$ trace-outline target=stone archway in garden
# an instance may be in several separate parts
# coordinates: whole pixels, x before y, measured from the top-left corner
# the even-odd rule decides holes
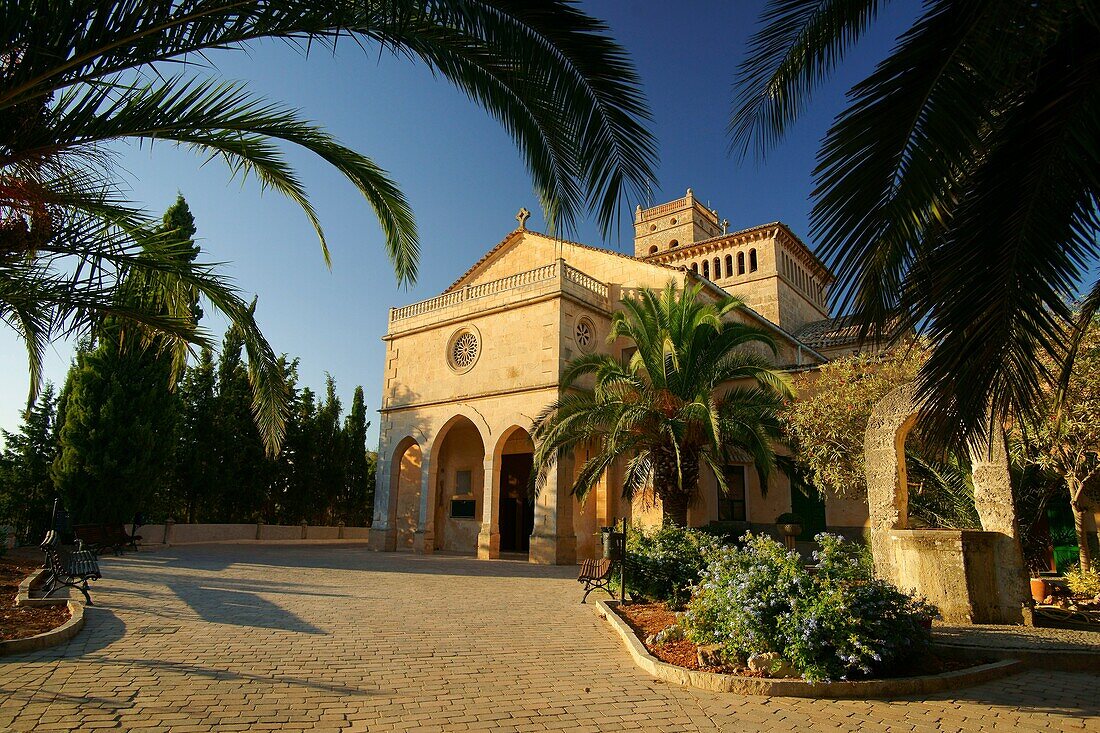
[[[919,407],[915,397],[915,384],[906,384],[887,394],[874,408],[865,433],[865,466],[872,552],[877,573],[904,589],[914,589],[937,605],[946,621],[956,623],[1030,623],[1029,593],[1021,549],[1003,431],[995,426],[988,441],[970,446],[976,509],[981,520],[982,530],[952,530],[908,529],[908,494],[904,447],[906,438],[916,424]]]

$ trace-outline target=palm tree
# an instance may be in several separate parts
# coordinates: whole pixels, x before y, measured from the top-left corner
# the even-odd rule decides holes
[[[852,308],[868,337],[879,337],[892,326],[902,333],[919,327],[934,345],[918,382],[929,433],[949,439],[983,434],[990,408],[1006,413],[1033,414],[1042,401],[1042,384],[1059,375],[1042,365],[1046,358],[1067,374],[1078,339],[1100,301],[1100,284],[1093,284],[1082,318],[1075,321],[1072,302],[1087,287],[1088,270],[1096,259],[1100,211],[1100,18],[1095,3],[1077,0],[929,0],[888,57],[850,91],[848,107],[830,127],[818,154],[811,230],[840,279],[833,298],[842,309]],[[764,153],[782,137],[807,103],[813,90],[870,28],[885,3],[878,0],[772,0],[738,70],[739,93],[730,127],[734,149]]]
[[[562,395],[538,416],[533,426],[536,489],[541,487],[560,453],[584,445],[596,449],[577,473],[572,491],[582,502],[599,479],[617,460],[625,459],[622,493],[628,500],[649,485],[662,503],[664,522],[685,526],[688,506],[696,494],[702,465],[711,468],[722,492],[727,491],[724,468],[730,461],[751,459],[765,485],[776,464],[775,447],[780,442],[779,407],[792,393],[787,376],[774,370],[762,351],[776,349],[770,334],[727,317],[744,305],[736,296],[713,301],[700,297],[700,286],[691,286],[680,292],[672,282],[662,292],[644,290],[636,297],[623,298],[623,310],[613,315],[608,341],[626,337],[638,348],[626,365],[607,354],[591,354],[574,359],[564,371],[561,384]],[[578,382],[590,375],[595,379],[592,388],[579,387]]]
[[[27,341],[34,390],[38,385],[42,347],[57,335],[85,335],[103,316],[117,316],[185,342],[206,345],[209,341],[180,314],[145,313],[119,307],[114,288],[136,269],[153,272],[166,284],[200,292],[243,329],[255,394],[254,411],[269,448],[278,446],[287,407],[279,364],[237,293],[209,267],[180,268],[154,257],[147,216],[123,198],[107,144],[115,140],[167,141],[225,161],[232,175],[251,175],[298,203],[316,230],[327,262],[325,235],[303,186],[278,144],[300,145],[328,162],[355,185],[378,216],[398,281],[414,282],[419,248],[414,218],[400,190],[382,169],[288,108],[251,95],[243,85],[196,77],[192,60],[208,60],[211,51],[244,46],[261,38],[279,38],[308,51],[314,44],[332,47],[341,39],[419,59],[499,119],[520,147],[551,225],[572,228],[585,209],[609,231],[627,188],[640,193],[652,179],[656,147],[643,125],[649,114],[634,71],[623,50],[606,35],[606,27],[563,0],[521,5],[503,0],[364,0],[358,3],[341,0],[140,0],[52,2],[6,2],[0,21],[0,316]]]

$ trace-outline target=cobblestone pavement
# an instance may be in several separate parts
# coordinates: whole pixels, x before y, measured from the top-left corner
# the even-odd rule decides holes
[[[613,632],[590,606],[580,606],[574,569],[537,567],[518,562],[480,562],[467,558],[373,553],[357,547],[212,545],[103,560],[105,579],[96,585],[86,629],[66,646],[0,660],[0,731],[38,731],[111,729],[182,732],[267,730],[572,731],[979,731],[1100,730],[1100,674],[1030,672],[985,685],[919,699],[888,701],[828,701],[722,695],[658,682],[635,667]]]

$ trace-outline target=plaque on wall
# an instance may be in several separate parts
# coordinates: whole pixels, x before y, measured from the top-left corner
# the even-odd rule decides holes
[[[462,519],[473,519],[476,515],[476,500],[468,499],[451,499],[451,518]]]

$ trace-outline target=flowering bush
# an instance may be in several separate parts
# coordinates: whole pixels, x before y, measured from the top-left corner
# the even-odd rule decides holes
[[[788,551],[769,537],[746,535],[744,549],[727,548],[717,552],[703,574],[688,608],[684,623],[689,639],[700,644],[719,644],[728,660],[742,660],[755,653],[777,652],[808,680],[844,679],[888,672],[906,656],[929,643],[928,623],[936,610],[920,599],[911,598],[884,581],[873,579],[871,559],[864,548],[832,535],[820,534],[815,538],[820,547],[814,558],[820,570],[811,576],[795,551]]]
[[[1082,570],[1079,564],[1073,564],[1065,573],[1066,584],[1074,596],[1090,598],[1100,596],[1100,572],[1094,570]]]
[[[666,525],[654,530],[633,529],[627,539],[627,590],[633,597],[656,601],[667,601],[672,607],[680,607],[689,598],[691,587],[697,582],[710,557],[721,545],[720,540],[701,531]]]

